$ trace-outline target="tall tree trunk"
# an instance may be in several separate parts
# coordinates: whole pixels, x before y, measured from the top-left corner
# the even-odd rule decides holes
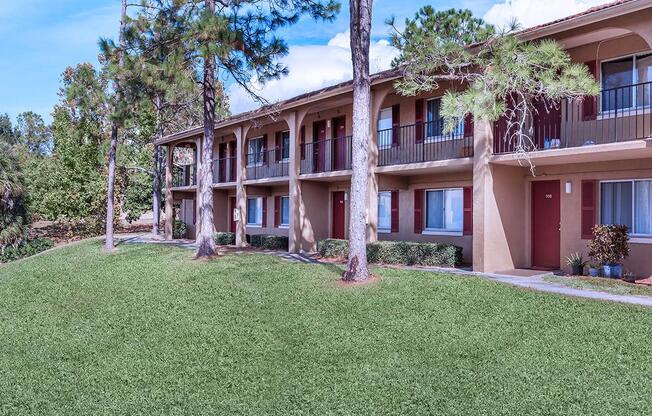
[[[161,200],[161,150],[160,146],[155,145],[153,152],[153,202],[152,209],[153,215],[152,234],[157,237],[160,233],[160,222]],[[154,102],[156,109],[156,128],[155,141],[163,137],[163,129],[161,111],[161,99],[158,94],[155,98]]]
[[[114,118],[112,124],[110,144],[108,159],[108,174],[107,201],[105,239],[105,250],[110,251],[115,250],[114,237],[114,207],[116,158],[118,137],[118,125],[119,121]],[[119,40],[120,45],[119,56],[119,65],[122,66],[123,60],[123,55],[125,47],[125,36],[124,36],[126,21],[126,11],[127,5],[126,0],[122,0],[122,4]],[[119,82],[116,80],[114,83],[116,94],[116,108],[122,99]]]
[[[214,240],[213,203],[212,177],[213,163],[213,152],[215,117],[215,57],[208,52],[204,59],[203,88],[203,102],[204,136],[201,146],[201,163],[198,181],[200,202],[199,223],[199,231],[197,235],[197,258],[210,257],[216,255],[216,248]],[[205,0],[206,9],[210,13],[215,14],[215,0]]]
[[[366,251],[366,209],[368,178],[368,143],[370,135],[370,95],[369,56],[371,21],[372,0],[350,0],[350,36],[353,70],[353,105],[352,128],[352,165],[349,236],[349,256],[346,270],[343,274],[343,280],[366,280],[369,276]]]

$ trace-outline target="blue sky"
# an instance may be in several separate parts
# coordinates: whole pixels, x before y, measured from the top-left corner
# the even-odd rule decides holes
[[[83,62],[97,63],[97,42],[100,37],[116,37],[118,28],[120,0],[0,0],[0,113],[8,113],[13,117],[23,111],[31,110],[40,114],[49,122],[53,105],[57,102],[60,76],[65,67]],[[337,20],[331,23],[317,23],[305,18],[281,34],[290,43],[290,55],[284,60],[291,70],[288,78],[260,88],[260,92],[271,101],[289,97],[305,91],[345,80],[350,78],[350,61],[348,57],[348,15],[347,2],[343,2],[344,6]],[[381,70],[387,68],[393,52],[383,39],[388,30],[383,21],[393,14],[400,20],[412,15],[421,5],[428,4],[441,9],[452,7],[470,9],[476,14],[496,23],[504,22],[513,15],[528,26],[570,14],[607,1],[603,0],[459,0],[454,2],[442,0],[375,0],[373,18],[374,44],[372,48],[372,69]],[[232,109],[236,112],[252,108],[255,104],[243,92],[232,86],[228,91],[231,96]]]

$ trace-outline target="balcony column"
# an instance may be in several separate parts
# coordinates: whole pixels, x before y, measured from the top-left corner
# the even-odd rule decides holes
[[[201,220],[200,210],[201,204],[201,196],[199,184],[199,173],[201,170],[201,151],[202,137],[200,136],[195,139],[196,152],[195,157],[195,179],[194,184],[196,192],[195,205],[195,240],[197,240],[197,235],[200,228]],[[190,182],[192,185],[192,177]]]
[[[301,251],[302,247],[302,226],[305,222],[305,208],[302,195],[301,183],[299,179],[301,159],[300,142],[300,129],[308,110],[302,110],[289,113],[284,117],[289,129],[289,144],[290,142],[288,169],[289,183],[289,204],[288,251],[291,253],[297,253]]]
[[[236,154],[236,209],[239,214],[239,219],[236,223],[236,247],[242,247],[246,246],[246,209],[247,197],[246,188],[243,183],[246,178],[246,161],[244,153],[246,136],[250,127],[241,125],[234,129],[234,134],[236,137],[236,145],[237,149]]]
[[[169,144],[167,149],[166,160],[165,183],[166,184],[165,205],[165,229],[164,231],[166,240],[172,240],[173,236],[173,223],[174,219],[173,206],[173,195],[172,191],[173,183],[173,160],[174,144]]]
[[[370,130],[368,146],[368,158],[367,213],[367,243],[378,241],[378,178],[375,172],[378,162],[378,154],[379,156],[377,137],[377,125],[379,112],[386,97],[391,90],[391,86],[371,91]]]

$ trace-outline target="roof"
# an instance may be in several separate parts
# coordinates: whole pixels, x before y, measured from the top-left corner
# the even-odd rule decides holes
[[[624,13],[652,5],[652,0],[619,0],[590,8],[582,12],[539,25],[522,30],[518,35],[530,40],[547,36],[553,33],[565,30],[569,24],[586,24],[585,20],[596,17],[605,18],[611,17],[610,12],[622,11]],[[298,106],[311,101],[315,96],[342,94],[352,88],[352,80],[350,80],[298,95],[291,98],[257,108],[253,110],[233,115],[216,123],[216,129],[227,127],[245,121],[269,115]],[[166,136],[155,143],[162,144],[185,138],[195,136],[203,132],[203,125]],[[400,77],[400,71],[395,68],[370,75],[372,85]]]

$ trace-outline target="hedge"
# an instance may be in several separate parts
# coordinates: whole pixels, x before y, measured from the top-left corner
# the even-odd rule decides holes
[[[247,239],[252,247],[274,250],[288,250],[289,241],[287,236],[258,234],[260,235],[249,235]]]
[[[214,240],[217,245],[235,245],[235,233],[231,232],[216,232],[214,235]]]
[[[435,243],[423,243],[399,241],[381,241],[367,244],[367,255],[369,263],[397,264],[431,266],[448,266],[453,267],[462,263],[462,248],[451,244]],[[348,257],[348,240],[326,239],[318,242],[318,250],[321,256],[328,257],[344,258]]]
[[[16,247],[7,247],[0,251],[0,263],[4,263],[16,260],[21,258],[28,257],[53,247],[54,243],[49,239],[41,237],[38,237]]]

